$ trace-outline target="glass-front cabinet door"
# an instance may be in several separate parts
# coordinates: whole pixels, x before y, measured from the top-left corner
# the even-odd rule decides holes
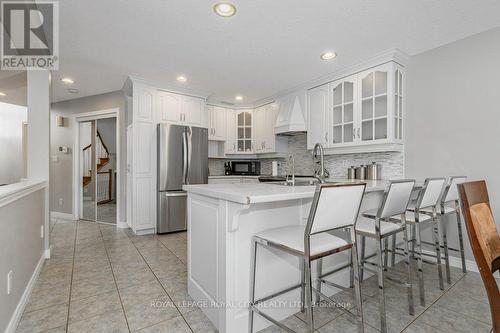
[[[356,75],[339,81],[333,82],[331,85],[332,93],[331,140],[330,145],[333,146],[354,142],[356,138],[355,109],[355,99]]]
[[[403,74],[401,69],[397,68],[394,72],[394,139],[397,141],[403,141]]]
[[[388,82],[389,66],[380,66],[373,70],[361,73],[359,79],[361,82],[361,131],[360,138],[362,142],[385,140],[388,138],[388,120],[389,110],[388,106],[389,86]]]
[[[242,111],[237,113],[237,153],[253,153],[252,136],[252,111]]]

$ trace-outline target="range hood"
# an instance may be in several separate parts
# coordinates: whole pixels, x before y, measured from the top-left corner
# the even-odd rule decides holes
[[[275,129],[275,135],[294,135],[306,132],[306,125],[299,98],[297,95],[292,95],[282,99],[279,104],[279,111],[276,122]]]

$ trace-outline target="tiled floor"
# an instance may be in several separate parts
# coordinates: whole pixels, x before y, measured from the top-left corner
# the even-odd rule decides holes
[[[186,233],[157,236],[135,236],[130,231],[88,222],[72,222],[56,221],[52,229],[53,257],[45,263],[18,327],[19,332],[214,332],[215,328],[199,309],[188,304],[186,277]],[[387,283],[386,296],[387,319],[389,332],[490,332],[490,314],[484,289],[478,273],[462,274],[460,270],[452,268],[452,285],[447,285],[444,294],[437,286],[435,267],[425,265],[426,308],[419,305],[418,290],[414,282],[415,316],[408,315],[405,289]],[[333,307],[317,307],[315,311],[315,327],[318,332],[357,332],[356,324],[350,316]],[[379,326],[377,284],[373,277],[366,280],[362,286],[365,321],[365,332],[378,332]],[[299,313],[286,319],[283,323],[300,332],[305,331],[304,315]],[[354,304],[350,294],[343,292],[335,295],[334,300]],[[282,332],[278,327],[272,326],[261,332]],[[393,275],[403,274],[403,266],[397,266]]]

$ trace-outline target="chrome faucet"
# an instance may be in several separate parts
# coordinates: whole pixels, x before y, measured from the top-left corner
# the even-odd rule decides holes
[[[326,179],[329,175],[328,171],[325,169],[324,164],[324,151],[323,147],[321,143],[316,143],[313,150],[312,155],[313,159],[316,164],[320,163],[320,168],[319,172],[316,167],[315,170],[315,177],[320,180],[321,184],[325,182],[325,177]],[[318,159],[318,150],[319,152],[319,162]]]
[[[291,153],[288,157],[287,161],[287,165],[286,169],[287,171],[285,179],[286,184],[289,185],[294,186],[295,184],[295,166],[294,155],[292,154]],[[292,167],[291,177],[292,177],[290,182],[289,178],[289,166],[290,162]]]

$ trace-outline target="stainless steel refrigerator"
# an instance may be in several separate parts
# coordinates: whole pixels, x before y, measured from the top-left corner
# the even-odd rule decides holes
[[[186,208],[187,194],[181,189],[184,184],[206,184],[208,180],[208,130],[204,128],[164,124],[158,124],[157,129],[157,182],[158,186],[157,207],[157,233],[165,233],[186,230],[187,226],[186,215]]]

